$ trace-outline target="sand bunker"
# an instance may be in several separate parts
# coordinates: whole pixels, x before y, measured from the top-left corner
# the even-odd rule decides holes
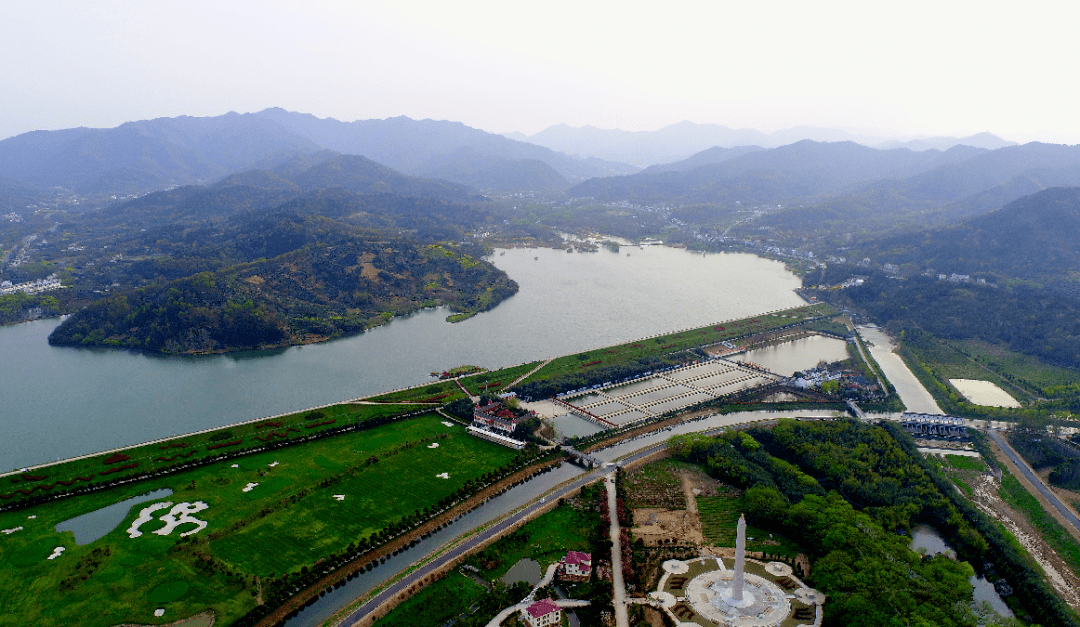
[[[62,546],[54,549],[52,554],[46,559],[52,560],[60,556],[66,549]]]
[[[248,483],[242,490],[242,492],[250,492],[253,488],[258,486],[259,484],[256,482],[251,482],[253,483]]]
[[[438,478],[447,479],[449,479],[449,475],[446,471],[435,476]]]
[[[237,464],[233,464],[232,463],[231,468],[239,468],[239,465]]]
[[[427,448],[432,449],[438,448],[440,444],[432,442],[434,443],[429,444]]]
[[[277,466],[280,463],[275,461],[275,462],[268,464],[268,466],[272,468]]]
[[[448,427],[453,427],[454,425],[454,423],[447,421],[442,421],[442,425],[443,424]]]
[[[154,518],[153,513],[159,510],[168,508],[172,506],[173,502],[160,502],[146,507],[141,510],[139,515],[127,531],[129,538],[136,538],[143,534],[138,530],[142,525],[149,522]]]
[[[38,517],[35,515],[32,515],[28,516],[28,519],[35,519]]]
[[[165,612],[165,608],[157,608],[154,613],[154,617],[159,617],[163,616]]]
[[[21,526],[13,528],[0,530],[0,533],[5,533],[3,534],[9,535],[15,532],[22,530],[24,528]]]
[[[152,532],[152,533],[163,536],[168,535],[178,526],[187,523],[192,523],[196,525],[195,529],[180,534],[180,537],[185,537],[199,532],[206,528],[208,523],[202,520],[192,517],[190,515],[206,509],[210,506],[201,500],[193,503],[183,502],[175,505],[171,502],[163,502],[154,504],[142,509],[139,515],[128,530],[129,539],[141,536],[140,527],[154,518],[154,512],[171,507],[170,512],[158,518],[164,523],[163,527]]]
[[[335,500],[341,501],[345,500],[345,495],[332,495]]]
[[[193,503],[180,503],[173,507],[169,513],[159,518],[166,525],[160,529],[153,531],[152,533],[163,536],[168,535],[178,526],[187,523],[192,523],[198,526],[194,529],[180,534],[180,537],[185,537],[199,532],[206,528],[208,523],[199,519],[191,517],[190,515],[206,509],[210,506],[203,501],[197,501]]]

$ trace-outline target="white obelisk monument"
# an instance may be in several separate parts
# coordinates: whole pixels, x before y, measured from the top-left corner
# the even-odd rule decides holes
[[[731,593],[732,600],[739,604],[743,599],[745,557],[745,547],[746,525],[744,516],[740,514],[740,518],[737,525],[737,532],[735,558],[735,569]]]

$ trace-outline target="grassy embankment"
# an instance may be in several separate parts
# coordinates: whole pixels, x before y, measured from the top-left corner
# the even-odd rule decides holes
[[[346,552],[350,545],[418,512],[435,510],[442,500],[513,458],[516,452],[467,436],[459,426],[447,428],[437,416],[424,416],[368,430],[215,463],[188,472],[0,514],[0,528],[25,527],[0,539],[0,607],[29,625],[112,625],[123,622],[166,622],[213,607],[221,625],[231,622],[255,606],[256,577],[264,582],[273,577],[310,568],[328,554]],[[116,528],[100,539],[84,546],[76,545],[70,532],[55,533],[56,523],[161,487],[174,490],[172,495],[133,507]],[[185,540],[178,536],[195,525],[187,524],[162,537],[149,532],[163,525],[157,519],[143,526],[143,536],[130,539],[126,531],[143,507],[167,500],[174,503],[202,501],[210,507],[193,516],[210,524],[205,530]],[[45,559],[59,545],[67,549],[57,560]],[[153,611],[165,606],[166,615],[155,621]],[[242,492],[247,483],[260,484],[248,492]],[[179,597],[165,601],[182,587]],[[449,471],[449,480],[435,476]]]
[[[834,314],[834,310],[826,304],[816,304],[679,332],[602,348],[557,358],[532,377],[528,381],[547,380],[570,374],[575,374],[584,369],[624,365],[645,357],[677,352],[739,338]]]
[[[1080,372],[1047,364],[1032,356],[1017,353],[1000,346],[978,340],[948,341],[936,338],[926,333],[902,336],[898,352],[912,372],[932,395],[940,407],[947,413],[971,418],[1015,421],[1038,414],[1045,409],[1056,410],[1055,402],[1058,396],[1080,386]],[[979,406],[968,402],[948,381],[957,378],[991,381],[1007,392],[1024,406],[1018,409]]]

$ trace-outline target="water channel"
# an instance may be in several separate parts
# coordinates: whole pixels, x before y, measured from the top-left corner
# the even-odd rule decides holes
[[[911,372],[903,361],[893,350],[895,346],[889,336],[880,328],[872,326],[858,327],[858,333],[866,343],[872,356],[896,390],[908,412],[915,412],[933,414],[944,414],[931,395]]]
[[[800,283],[781,263],[743,254],[698,254],[660,246],[571,254],[556,249],[515,249],[497,252],[489,259],[520,283],[520,292],[494,309],[457,324],[446,323],[447,310],[427,310],[359,335],[319,344],[272,351],[198,357],[161,356],[121,350],[49,347],[45,339],[59,321],[46,320],[0,328],[0,440],[0,471],[86,454],[174,435],[365,396],[430,380],[429,372],[467,363],[501,367],[804,304],[793,291]]]
[[[955,559],[956,555],[934,528],[925,525],[921,525],[913,529],[911,546],[913,550],[924,552],[928,555],[943,553]],[[972,575],[969,580],[973,587],[973,599],[975,604],[988,603],[993,610],[1003,617],[1011,617],[1015,615],[995,589],[993,584],[981,576]]]

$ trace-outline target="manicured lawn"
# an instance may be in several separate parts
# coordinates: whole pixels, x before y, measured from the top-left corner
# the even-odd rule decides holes
[[[22,624],[111,626],[123,622],[166,623],[213,607],[221,624],[227,624],[254,606],[253,577],[298,570],[417,509],[431,505],[465,483],[509,461],[516,452],[467,436],[461,426],[446,427],[437,415],[427,415],[368,430],[225,461],[177,474],[1,514],[0,529],[25,528],[0,538],[0,615],[18,615]],[[134,506],[120,525],[98,540],[82,547],[75,544],[71,533],[57,534],[56,523],[159,488],[173,489],[172,496]],[[129,538],[126,531],[143,507],[162,502],[205,502],[209,507],[193,516],[208,523],[207,529],[181,542],[182,527],[165,537],[150,533],[160,522],[146,523],[139,538]],[[356,475],[329,485],[323,483],[360,465]],[[58,559],[45,559],[57,545],[67,549]],[[165,617],[155,621],[154,608],[166,607]],[[167,592],[179,597],[169,602],[155,601]],[[380,461],[364,468],[364,460],[377,455]],[[248,482],[260,484],[248,493],[241,491]],[[447,481],[433,476],[444,470],[451,474]],[[346,494],[346,501],[333,500],[332,494]],[[426,448],[431,441],[441,444],[437,449]],[[404,449],[405,442],[419,443]]]
[[[307,411],[237,426],[228,427],[196,435],[183,436],[166,441],[125,450],[117,454],[93,456],[28,472],[36,479],[26,479],[21,476],[0,478],[0,495],[14,495],[9,498],[0,498],[0,504],[22,500],[26,495],[15,490],[33,488],[38,485],[49,485],[59,481],[69,481],[72,485],[58,484],[50,490],[35,490],[32,495],[47,494],[121,478],[145,471],[153,471],[227,453],[233,453],[314,434],[325,430],[423,410],[425,406],[402,404],[385,405],[344,403],[313,411]],[[117,472],[106,472],[123,466],[133,466]],[[79,480],[85,476],[89,481]]]
[[[987,471],[987,466],[980,457],[974,457],[958,455],[946,455],[944,459],[954,468],[964,470],[983,471]]]

